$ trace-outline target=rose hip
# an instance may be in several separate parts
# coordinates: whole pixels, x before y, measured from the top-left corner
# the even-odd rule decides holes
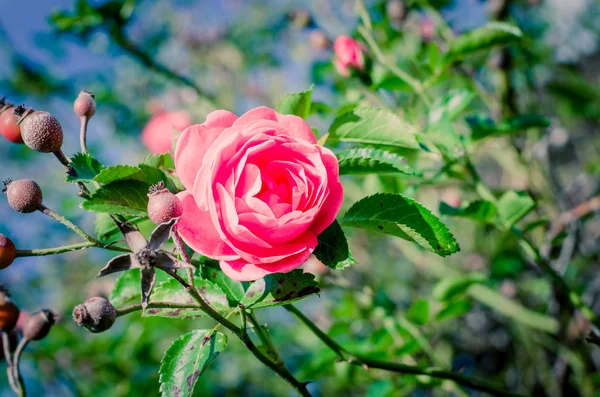
[[[150,219],[157,225],[170,221],[171,219],[180,217],[183,213],[183,206],[180,200],[172,193],[168,190],[162,182],[161,182],[156,185],[152,186],[149,193],[148,212]]]
[[[4,269],[11,265],[16,257],[16,248],[14,244],[11,239],[9,239],[5,234],[0,234],[0,269]]]
[[[21,135],[21,129],[17,122],[19,118],[13,113],[15,108],[10,105],[0,112],[0,134],[6,139],[14,143],[19,144],[23,144],[24,142]]]

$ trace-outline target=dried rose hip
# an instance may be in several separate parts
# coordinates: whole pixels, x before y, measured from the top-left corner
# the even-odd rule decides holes
[[[162,182],[152,186],[149,193],[148,212],[150,219],[157,225],[170,221],[171,219],[180,217],[183,213],[183,207],[181,201],[172,193],[168,190]]]

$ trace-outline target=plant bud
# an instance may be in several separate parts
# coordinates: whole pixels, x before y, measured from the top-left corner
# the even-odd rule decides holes
[[[80,117],[85,117],[90,118],[94,115],[96,111],[96,107],[95,96],[92,92],[85,90],[81,90],[73,105],[75,113]]]
[[[26,109],[21,105],[14,110],[14,114],[19,117],[18,123],[21,129],[21,135],[26,145],[35,151],[46,153],[56,152],[60,150],[63,142],[63,133],[61,125],[55,117],[48,112],[40,111],[34,111],[31,109]]]
[[[48,309],[44,309],[40,311],[32,314],[24,325],[22,333],[24,338],[31,340],[40,340],[44,338],[48,335],[49,331],[56,321],[56,314]]]
[[[16,257],[16,248],[12,240],[5,235],[0,233],[0,269],[4,269],[11,265]]]
[[[94,333],[99,333],[108,330],[115,322],[117,315],[116,309],[114,307],[107,299],[100,297],[94,297],[75,307],[73,311],[73,319],[79,326],[83,326]]]
[[[154,185],[150,188],[148,207],[148,213],[151,220],[158,225],[170,221],[171,219],[180,217],[183,213],[183,206],[178,197],[177,197],[167,189],[165,187],[164,183],[160,182],[158,184]]]
[[[42,202],[42,191],[38,184],[34,181],[29,179],[22,179],[14,181],[8,180],[4,182],[5,187],[3,191],[7,196],[9,205],[16,211],[23,213],[30,213],[40,209]]]
[[[16,304],[12,301],[8,292],[4,287],[0,287],[0,329],[4,332],[8,332],[12,331],[15,327],[18,320],[19,314],[19,309]]]

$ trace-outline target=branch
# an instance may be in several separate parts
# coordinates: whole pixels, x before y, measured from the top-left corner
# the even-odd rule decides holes
[[[418,375],[427,375],[435,378],[451,380],[463,386],[473,389],[486,392],[496,396],[519,397],[524,396],[504,390],[484,381],[464,376],[454,372],[442,370],[430,367],[419,367],[373,359],[360,355],[354,355],[350,353],[331,338],[299,310],[294,306],[289,304],[282,306],[287,310],[309,329],[324,343],[343,360],[351,364],[361,366],[366,369],[375,368],[400,373]],[[354,358],[356,360],[349,360],[348,357]]]
[[[300,382],[283,366],[278,365],[274,362],[259,349],[254,344],[248,335],[245,329],[240,328],[232,323],[213,309],[200,295],[196,289],[191,287],[187,282],[173,271],[162,269],[182,285],[190,295],[200,306],[203,311],[215,320],[220,323],[236,335],[240,340],[253,355],[266,366],[271,369],[279,375],[292,386],[293,386],[300,395],[306,397],[312,397],[306,387],[306,383]]]

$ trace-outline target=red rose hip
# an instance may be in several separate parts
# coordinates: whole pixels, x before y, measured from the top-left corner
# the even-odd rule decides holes
[[[14,143],[19,144],[23,144],[24,142],[21,135],[21,129],[17,122],[18,122],[18,117],[13,113],[15,108],[9,105],[7,105],[4,110],[0,111],[0,134],[6,139]]]
[[[0,269],[4,269],[11,265],[16,257],[16,248],[14,244],[10,238],[3,234],[0,234]]]

